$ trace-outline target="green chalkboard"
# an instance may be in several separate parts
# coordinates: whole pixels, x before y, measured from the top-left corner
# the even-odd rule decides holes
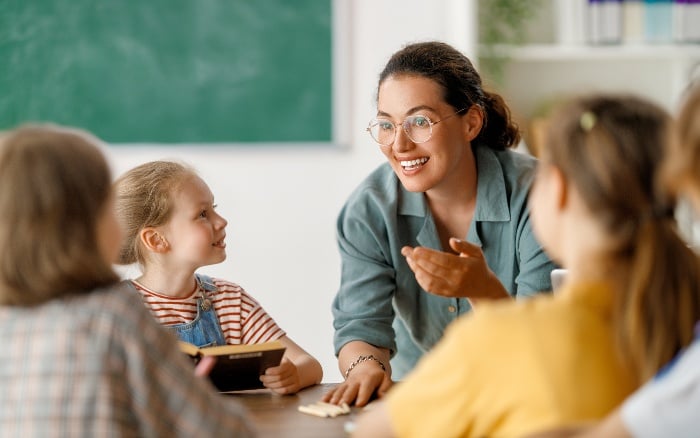
[[[49,121],[85,128],[111,143],[231,143],[328,142],[332,141],[332,7],[330,0],[0,0],[0,130],[28,121]]]

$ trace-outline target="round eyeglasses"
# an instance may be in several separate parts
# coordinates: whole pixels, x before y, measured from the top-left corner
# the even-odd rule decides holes
[[[414,143],[423,143],[428,141],[432,136],[432,132],[433,126],[462,112],[468,108],[463,108],[448,116],[434,122],[427,116],[418,114],[407,117],[401,124],[407,136]],[[366,129],[374,140],[381,146],[390,146],[394,142],[396,135],[396,125],[391,120],[383,118],[376,118],[370,121],[369,125]]]

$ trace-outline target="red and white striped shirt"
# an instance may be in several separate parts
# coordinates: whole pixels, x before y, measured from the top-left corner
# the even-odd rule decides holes
[[[287,334],[283,331],[256,300],[237,284],[220,279],[214,278],[213,282],[216,287],[216,291],[208,291],[207,296],[212,303],[227,344],[248,344],[261,343],[276,340]],[[197,300],[201,295],[201,286],[197,285],[189,296],[182,298],[174,298],[152,291],[132,279],[132,284],[141,295],[144,302],[151,312],[161,324],[168,326],[192,322],[197,314]]]

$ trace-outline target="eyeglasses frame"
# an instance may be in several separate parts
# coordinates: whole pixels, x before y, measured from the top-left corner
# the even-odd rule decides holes
[[[434,122],[427,116],[420,113],[406,117],[400,124],[407,136],[413,143],[418,144],[426,143],[432,138],[433,130],[433,126],[438,124],[470,108],[471,107],[465,107],[441,119]],[[390,146],[396,141],[397,125],[392,121],[387,119],[377,118],[373,118],[369,123],[368,127],[365,129],[373,140],[379,145],[385,147]],[[417,116],[423,117],[428,121],[430,128],[430,134],[426,140],[420,141],[415,141],[409,133],[406,127],[406,123],[409,117],[419,117]],[[374,122],[377,122],[381,120],[388,120],[394,127],[394,134],[391,142],[387,144],[382,144],[372,135],[371,130]]]

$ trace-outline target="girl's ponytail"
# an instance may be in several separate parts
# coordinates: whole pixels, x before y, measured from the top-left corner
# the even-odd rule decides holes
[[[639,218],[627,275],[626,292],[617,295],[615,318],[618,324],[617,339],[622,352],[636,371],[641,381],[646,381],[675,356],[679,351],[693,340],[693,328],[700,315],[700,266],[696,257],[677,233],[672,217],[651,215]]]

